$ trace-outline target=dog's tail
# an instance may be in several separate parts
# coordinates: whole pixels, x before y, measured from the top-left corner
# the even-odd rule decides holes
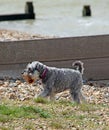
[[[73,69],[78,70],[82,75],[84,71],[83,62],[80,61],[76,61],[73,63],[72,64]]]

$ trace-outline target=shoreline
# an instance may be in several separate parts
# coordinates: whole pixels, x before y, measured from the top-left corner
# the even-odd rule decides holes
[[[48,38],[46,39],[50,38],[54,38],[54,37],[39,35],[41,34],[33,34],[35,35],[24,32],[13,30],[0,29],[0,42],[7,41],[14,41],[27,40],[39,39],[43,39]]]

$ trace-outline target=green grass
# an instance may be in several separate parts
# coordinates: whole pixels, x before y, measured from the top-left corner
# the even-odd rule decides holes
[[[45,104],[49,103],[47,99],[40,97],[36,98],[33,100],[37,103],[40,103]]]
[[[21,107],[17,106],[14,106],[0,105],[0,122],[6,122],[13,119],[18,118],[30,118],[30,119],[34,118],[38,118],[39,116],[43,118],[49,118],[51,115],[45,110],[37,107],[27,106],[19,106]]]
[[[93,104],[81,104],[79,105],[66,100],[54,101],[49,101],[45,99],[40,99],[35,99],[34,101],[30,100],[26,102],[9,101],[5,103],[5,102],[0,105],[0,130],[13,130],[16,128],[27,130],[32,129],[30,130],[41,129],[57,129],[61,130],[65,129],[69,130],[74,129],[79,129],[90,130],[94,129],[95,130],[100,128],[102,130],[108,130],[109,126],[108,122],[106,122],[107,118],[102,120],[102,117],[108,116],[109,114],[109,112],[106,105],[101,104],[97,105]],[[5,126],[8,125],[8,127]],[[20,126],[21,128],[18,127]]]
[[[28,130],[36,130],[35,125],[33,123],[29,122],[30,123],[25,124],[24,128]]]
[[[8,128],[4,127],[0,127],[0,130],[11,130]]]
[[[51,122],[50,126],[55,129],[63,129],[64,128],[61,122],[57,121],[53,122],[55,121]]]

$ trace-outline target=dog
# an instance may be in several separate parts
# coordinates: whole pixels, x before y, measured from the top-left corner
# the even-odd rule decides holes
[[[83,83],[82,77],[84,69],[83,64],[81,61],[76,61],[72,64],[72,68],[62,68],[50,67],[38,61],[33,61],[33,62],[28,64],[26,68],[22,74],[24,80],[30,84],[31,84],[39,80],[42,80],[43,88],[45,89],[37,96],[40,97],[45,97],[49,96],[51,98],[49,99],[54,99],[55,94],[62,92],[68,89],[70,93],[72,98],[76,103],[80,103],[85,100],[85,98],[82,93],[82,89]]]

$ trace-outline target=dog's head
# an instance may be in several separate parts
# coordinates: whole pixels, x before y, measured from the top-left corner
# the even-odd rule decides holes
[[[27,81],[25,82],[32,83],[33,83],[38,80],[42,78],[43,79],[47,71],[46,66],[41,63],[37,61],[35,61],[33,62],[28,64],[26,68],[22,74],[23,79]]]
[[[37,68],[38,67],[38,63],[37,62],[33,62],[31,63],[30,63],[27,65],[25,70],[23,71],[22,76],[25,81],[31,84],[32,83],[33,83],[37,80],[39,79],[39,72]]]

